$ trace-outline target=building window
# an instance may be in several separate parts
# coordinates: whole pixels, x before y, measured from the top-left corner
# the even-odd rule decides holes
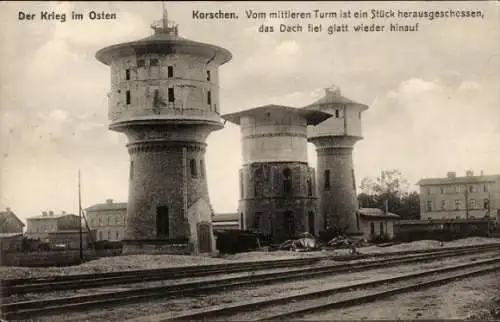
[[[262,216],[262,212],[257,212],[255,213],[254,222],[254,229],[258,230],[260,227],[260,220]]]
[[[446,202],[447,201],[443,200],[441,202],[441,210],[445,210],[446,208]]]
[[[134,175],[134,161],[130,161],[130,171],[129,175],[131,180],[133,179]]]
[[[361,119],[361,112],[358,112],[358,118]]]
[[[291,172],[292,171],[288,168],[285,168],[283,171],[283,178],[284,176],[283,183],[283,190],[285,194],[291,193],[292,191]]]
[[[174,102],[175,99],[174,94],[174,88],[168,88],[168,102]]]
[[[474,192],[474,187],[475,186],[471,185],[469,187],[469,192],[472,192],[470,193]]]
[[[483,192],[488,192],[488,187],[485,183],[483,186]]]
[[[430,200],[426,202],[426,210],[427,212],[431,212],[432,210],[432,200],[431,202]]]
[[[204,178],[205,176],[205,170],[204,161],[202,160],[200,160],[200,174],[201,178]]]
[[[150,61],[150,66],[158,66],[159,64],[159,60],[155,58],[152,58]]]
[[[244,222],[244,214],[242,213],[240,213],[240,229],[243,230],[244,230],[245,227]]]
[[[445,194],[445,188],[444,187],[440,187],[440,192],[441,194]]]
[[[455,191],[456,193],[460,193],[461,189],[460,190],[460,186],[455,186]]]
[[[295,217],[292,211],[287,211],[283,213],[284,224],[283,222],[284,232],[285,236],[289,238],[293,238],[295,235]]]
[[[308,179],[307,182],[307,192],[309,197],[313,196],[312,187],[312,183],[311,179]]]
[[[116,231],[116,240],[120,240],[119,231]]]
[[[211,97],[211,92],[210,89],[207,93],[207,104],[210,105],[211,105],[211,100],[212,102]]]
[[[197,171],[196,160],[192,159],[190,161],[190,166],[191,176],[193,177],[197,177],[198,175]]]
[[[140,67],[145,67],[145,60],[143,59],[138,59],[137,61],[137,65],[138,69]]]
[[[129,105],[131,104],[131,95],[129,90],[127,90],[126,93],[126,104]]]
[[[158,206],[157,209],[156,219],[156,223],[157,237],[169,238],[169,210],[167,206]]]
[[[338,118],[339,118],[340,115],[339,110],[340,109],[336,109],[335,112],[335,117]]]
[[[426,188],[426,192],[428,196],[429,195],[431,194],[431,188]]]
[[[455,200],[455,210],[459,210],[461,205],[461,204],[460,200]]]
[[[172,78],[173,76],[173,66],[168,66],[167,69],[167,76],[168,78]]]
[[[324,172],[324,190],[330,190],[330,170],[328,169],[327,168]]]
[[[210,70],[207,70],[207,81],[210,81],[211,79],[211,75]]]
[[[101,227],[102,223],[102,219],[100,216],[99,218],[98,222],[99,220],[99,224]],[[102,238],[101,237],[101,239],[102,239]]]
[[[375,235],[375,225],[372,221],[370,224],[370,233],[371,235]]]
[[[111,240],[111,231],[109,230],[107,231],[108,239],[109,240]]]
[[[125,74],[125,78],[126,80],[130,80],[130,69],[126,69]]]
[[[380,222],[379,225],[380,233],[383,234],[384,233],[384,229],[383,222]]]
[[[109,217],[107,218],[108,226],[111,225],[111,218]]]
[[[485,198],[483,201],[483,208],[485,209],[489,209],[489,199]]]
[[[470,209],[474,209],[476,205],[475,199],[470,199],[469,202],[469,207]]]

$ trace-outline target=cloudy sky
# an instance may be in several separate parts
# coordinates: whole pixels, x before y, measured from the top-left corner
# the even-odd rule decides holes
[[[180,35],[190,39],[219,45],[231,51],[234,58],[220,69],[221,111],[227,113],[271,103],[301,107],[322,96],[324,88],[336,84],[345,96],[370,106],[363,116],[364,139],[355,145],[354,160],[358,185],[363,177],[378,175],[382,169],[399,169],[413,185],[422,177],[440,177],[453,170],[462,175],[466,169],[500,174],[500,7],[498,2],[461,2],[389,3],[363,2],[270,2],[242,3],[220,2],[168,2],[169,17],[179,24]],[[82,171],[83,205],[88,206],[110,198],[126,202],[128,190],[128,156],[125,137],[107,130],[107,94],[110,84],[109,68],[96,60],[94,55],[97,50],[111,44],[143,38],[151,34],[150,23],[161,16],[161,2],[52,2],[0,2],[0,9],[0,132],[0,208],[10,207],[22,218],[33,216],[45,210],[78,212],[77,169]],[[324,25],[338,23],[419,23],[419,32],[413,33],[272,33],[258,33],[260,24],[305,23],[309,21],[247,20],[245,10],[263,11],[292,9],[297,11],[322,10],[368,10],[372,9],[433,10],[453,8],[483,10],[485,19],[387,20],[323,20]],[[211,201],[216,212],[236,211],[238,195],[237,173],[241,163],[241,149],[239,127],[227,123],[225,129],[210,134],[206,158]],[[103,11],[118,14],[115,21],[39,21],[42,9],[61,13]],[[241,19],[230,21],[192,20],[192,10],[211,11],[220,9],[237,12]],[[38,14],[34,21],[18,21],[19,11]],[[309,161],[314,166],[316,162],[314,147],[309,146]]]

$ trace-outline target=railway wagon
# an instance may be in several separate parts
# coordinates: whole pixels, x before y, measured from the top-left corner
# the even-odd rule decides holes
[[[394,225],[395,235],[396,240],[407,242],[419,240],[438,240],[447,241],[456,239],[476,236],[479,237],[489,237],[495,230],[495,222],[488,218],[483,218],[479,219],[449,219],[413,220],[402,220]]]

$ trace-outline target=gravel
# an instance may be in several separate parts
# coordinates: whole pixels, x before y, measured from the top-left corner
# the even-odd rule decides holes
[[[226,303],[230,303],[254,299],[264,300],[285,294],[289,295],[295,292],[302,292],[327,287],[338,287],[350,283],[357,282],[357,283],[406,273],[410,273],[420,269],[430,269],[464,262],[481,256],[475,255],[470,255],[457,258],[448,258],[435,262],[419,264],[404,265],[388,268],[375,269],[368,272],[358,272],[311,279],[305,276],[303,280],[286,282],[278,284],[249,287],[245,289],[228,290],[221,293],[190,297],[152,301],[145,303],[131,304],[126,306],[109,309],[92,310],[88,312],[65,314],[43,318],[38,321],[80,321],[84,320],[97,321],[105,320],[110,321],[119,321],[147,315],[169,312],[173,315],[193,309],[209,307]]]
[[[273,252],[258,251],[228,255],[218,258],[203,256],[167,255],[131,255],[110,257],[102,258],[78,265],[66,267],[49,267],[45,268],[11,267],[0,266],[0,279],[22,278],[97,273],[143,269],[149,269],[198,265],[215,264],[221,264],[233,262],[301,258],[322,257],[326,255],[344,255],[348,253],[348,249],[339,249],[341,250],[308,252],[277,251]],[[428,240],[400,244],[387,247],[382,247],[372,246],[359,248],[360,252],[365,254],[390,252],[410,250],[429,249],[445,247],[456,247],[481,244],[500,243],[500,238],[489,238],[474,237],[445,243],[441,247],[438,241]]]

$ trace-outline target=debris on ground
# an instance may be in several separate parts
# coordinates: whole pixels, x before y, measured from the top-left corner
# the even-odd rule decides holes
[[[303,252],[319,250],[318,243],[314,236],[307,232],[300,234],[301,238],[296,239],[292,240],[288,240],[282,243],[277,249],[284,250],[289,250],[299,252]]]

